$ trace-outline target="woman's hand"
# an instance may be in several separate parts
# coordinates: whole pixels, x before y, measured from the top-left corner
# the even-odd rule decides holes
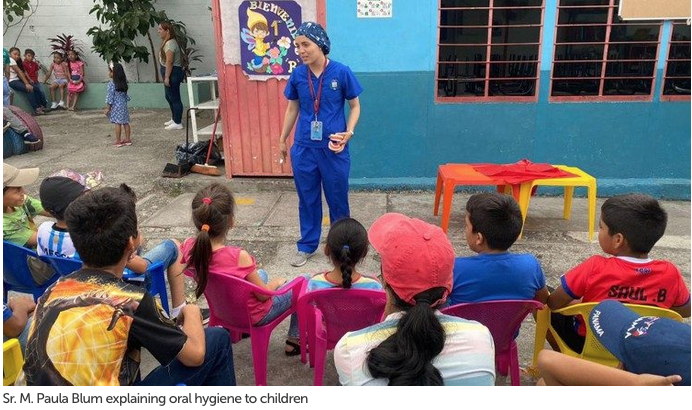
[[[330,141],[328,146],[332,151],[336,153],[340,153],[345,147],[348,142],[351,138],[354,132],[348,131],[343,132],[335,133],[329,136]]]
[[[111,109],[110,108],[106,108],[105,110],[104,108],[104,113],[106,116],[110,116],[109,115],[111,111]]]
[[[29,84],[25,84],[27,91],[28,92],[33,92],[34,88],[32,84],[28,83]]]
[[[281,141],[281,139],[279,145],[280,154],[280,158],[282,163],[285,162],[287,155],[287,146],[285,141]]]
[[[166,87],[170,87],[170,81],[169,77],[165,77],[167,78],[164,78],[164,84]]]

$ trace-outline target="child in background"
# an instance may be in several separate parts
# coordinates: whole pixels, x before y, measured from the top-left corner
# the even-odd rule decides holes
[[[34,85],[24,70],[23,62],[21,58],[21,50],[15,46],[9,49],[10,58],[9,67],[9,84],[11,88],[26,95],[33,110],[35,115],[41,115],[45,114],[47,102],[41,88]]]
[[[196,294],[199,298],[205,290],[209,273],[232,276],[242,279],[262,288],[272,291],[280,289],[287,281],[281,277],[269,281],[266,271],[257,268],[255,258],[246,251],[238,247],[225,244],[226,233],[232,228],[234,222],[235,204],[233,195],[229,188],[218,183],[213,183],[199,190],[192,202],[192,220],[198,231],[197,236],[186,239],[181,247],[183,255],[182,263],[187,265],[187,270],[197,282]],[[275,319],[291,306],[292,290],[284,294],[271,297],[260,295],[253,296],[247,302],[253,325],[261,326]],[[285,353],[289,356],[300,355],[299,334],[297,316],[294,312],[291,317]]]
[[[325,253],[330,259],[334,266],[333,270],[316,274],[309,281],[307,287],[308,291],[340,287],[347,289],[351,288],[358,289],[370,289],[377,290],[382,289],[382,285],[376,279],[363,275],[357,271],[356,267],[367,255],[369,245],[366,228],[356,220],[351,218],[344,218],[332,224],[327,237],[325,248]]]
[[[38,83],[38,74],[40,69],[40,65],[35,59],[35,54],[33,50],[26,48],[25,51],[23,66],[25,72],[33,84]]]
[[[479,254],[471,257],[459,257],[455,259],[453,289],[449,299],[450,305],[465,303],[498,300],[528,300],[533,299],[545,303],[549,295],[544,274],[536,257],[530,254],[515,254],[508,251],[520,234],[522,226],[522,216],[518,205],[512,197],[496,193],[479,193],[470,197],[466,205],[465,232],[467,243],[470,249]]]
[[[3,47],[3,108],[9,106],[11,103],[11,96],[12,92],[9,83],[8,79],[10,75],[10,57],[9,50]]]
[[[664,234],[667,223],[667,214],[655,198],[642,194],[627,194],[609,198],[602,206],[598,239],[602,250],[612,257],[592,256],[560,277],[561,285],[549,295],[547,304],[550,309],[558,309],[580,299],[582,303],[602,301],[608,299],[616,299],[623,303],[644,304],[673,310],[685,317],[690,317],[690,293],[678,268],[669,261],[649,259],[649,253],[655,244]],[[585,332],[584,317],[553,314],[550,322],[559,335],[572,350],[579,352],[583,349]]]
[[[45,84],[49,81],[51,74],[54,74],[54,79],[50,87],[50,94],[52,102],[51,109],[55,109],[59,107],[65,109],[66,107],[64,100],[64,95],[65,89],[68,84],[68,74],[69,69],[67,64],[64,60],[63,55],[60,51],[56,51],[52,54],[53,58],[53,62],[50,66],[45,79]],[[59,89],[59,94],[60,98],[59,102],[56,101],[55,94],[55,89]]]
[[[40,69],[41,65],[35,58],[35,53],[32,49],[26,48],[25,52],[23,64],[23,68],[32,85],[37,91],[40,99],[39,102],[45,108],[48,104],[40,82],[39,81],[38,76]]]
[[[80,60],[79,56],[75,50],[70,50],[68,53],[68,65],[70,73],[70,79],[68,85],[68,102],[67,100],[68,110],[73,111],[75,110],[79,95],[84,91],[85,88],[84,75],[85,77],[84,62]]]
[[[113,145],[118,148],[124,146],[128,146],[132,145],[129,112],[128,113],[127,103],[130,99],[127,93],[128,87],[126,75],[121,64],[117,63],[109,65],[109,75],[112,80],[108,83],[106,102],[107,106],[104,111],[106,115],[115,126],[116,141]],[[125,139],[121,141],[121,131],[123,127],[125,131]]]
[[[25,247],[36,247],[37,241],[37,228],[33,218],[37,215],[51,216],[43,208],[41,202],[25,194],[24,186],[32,184],[38,179],[39,169],[33,168],[19,169],[3,162],[3,240]]]

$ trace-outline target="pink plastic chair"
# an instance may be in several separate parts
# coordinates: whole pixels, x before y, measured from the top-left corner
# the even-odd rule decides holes
[[[297,277],[281,290],[274,292],[263,289],[245,280],[225,275],[209,272],[207,284],[204,293],[210,308],[210,315],[209,326],[221,326],[230,331],[232,343],[240,341],[243,333],[249,333],[250,337],[256,385],[267,385],[267,367],[268,345],[272,330],[288,316],[296,310],[297,302],[305,281],[304,277]],[[251,298],[256,298],[254,294],[272,296],[286,293],[293,290],[291,306],[288,310],[266,325],[260,326],[252,326],[247,301]]]
[[[544,305],[538,301],[530,300],[499,300],[483,302],[458,304],[441,310],[445,314],[455,316],[466,319],[478,321],[489,329],[493,338],[495,346],[496,368],[501,375],[506,376],[509,370],[512,386],[520,386],[520,376],[517,345],[515,340],[515,336],[526,316],[535,309],[542,309]]]
[[[386,302],[386,293],[381,290],[371,290],[334,288],[313,291],[305,294],[299,299],[298,304],[301,350],[301,362],[306,363],[305,351],[309,349],[310,366],[314,368],[314,385],[318,386],[322,385],[327,350],[332,350],[343,335],[348,332],[359,330],[380,322],[382,319]],[[306,349],[306,340],[309,344]]]

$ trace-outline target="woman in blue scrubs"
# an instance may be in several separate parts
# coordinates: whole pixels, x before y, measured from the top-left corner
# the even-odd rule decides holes
[[[287,152],[286,141],[297,119],[294,142],[291,148],[291,158],[295,184],[299,199],[299,212],[301,237],[297,244],[297,254],[290,264],[296,267],[303,266],[316,251],[320,240],[322,216],[322,205],[321,198],[323,189],[328,206],[331,222],[350,216],[348,197],[348,183],[350,164],[348,141],[352,138],[360,113],[359,95],[363,90],[350,68],[326,57],[330,50],[330,42],[326,32],[318,23],[306,22],[298,29],[294,44],[303,64],[294,69],[283,93],[289,101],[285,114],[280,140],[281,158],[285,159]],[[348,119],[345,115],[344,106],[347,100],[350,108]]]

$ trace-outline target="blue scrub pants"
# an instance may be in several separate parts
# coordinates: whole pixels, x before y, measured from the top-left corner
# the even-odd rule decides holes
[[[295,184],[299,199],[299,213],[301,238],[297,243],[297,250],[309,253],[315,252],[318,247],[320,239],[322,220],[322,188],[325,196],[329,208],[330,222],[334,222],[340,219],[350,216],[348,197],[348,181],[350,169],[350,155],[347,146],[342,152],[337,154],[325,147],[314,148],[301,146],[294,144],[291,149],[291,158]]]

